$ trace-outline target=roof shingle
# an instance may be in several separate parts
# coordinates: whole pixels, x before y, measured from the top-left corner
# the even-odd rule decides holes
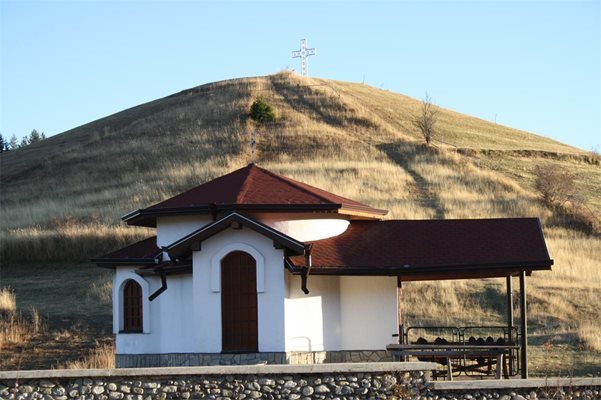
[[[342,235],[308,243],[312,245],[312,273],[325,273],[329,270],[342,272],[356,270],[368,272],[372,270],[402,270],[407,272],[432,268],[451,267],[458,270],[471,267],[484,267],[491,268],[507,266],[523,267],[550,266],[552,262],[549,257],[538,218],[509,218],[504,219],[434,220],[353,221]],[[305,266],[305,258],[296,256],[289,259],[295,267]]]
[[[276,174],[253,164],[249,165],[189,190],[145,209],[135,211],[122,218],[130,224],[148,226],[155,226],[156,215],[162,215],[191,212],[198,213],[208,213],[212,210],[219,211],[250,210],[273,211],[324,211],[337,212],[342,211],[351,215],[355,214],[377,219],[386,214],[386,210],[377,209],[350,199],[345,198],[312,186]]]

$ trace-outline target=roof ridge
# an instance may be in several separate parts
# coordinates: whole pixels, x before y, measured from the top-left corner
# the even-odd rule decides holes
[[[332,200],[320,194],[310,190],[301,185],[305,185],[310,187],[318,191],[328,192],[324,190],[305,183],[296,181],[290,178],[285,177],[274,173],[266,169],[256,166],[264,172],[288,185],[314,196],[324,201],[329,203],[333,203]],[[342,197],[332,193],[329,193],[338,198],[351,201],[357,203],[356,201]],[[337,202],[333,204],[338,204]],[[342,206],[342,203],[339,204]]]
[[[248,191],[251,185],[250,184],[250,180],[249,178],[253,169],[251,167],[255,167],[259,168],[253,163],[249,163],[246,167],[242,168],[243,169],[247,170],[246,176],[244,178],[243,183],[240,189],[240,190],[236,196],[236,203],[240,203]]]

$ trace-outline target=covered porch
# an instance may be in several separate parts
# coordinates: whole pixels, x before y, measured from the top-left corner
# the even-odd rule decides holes
[[[528,378],[528,340],[526,278],[535,271],[550,270],[553,262],[548,253],[539,220],[535,218],[516,218],[510,219],[403,221],[353,222],[342,235],[310,243],[309,257],[289,257],[287,265],[292,272],[301,276],[303,290],[310,291],[312,279],[316,275],[363,276],[388,276],[396,279],[396,319],[399,328],[386,349],[399,360],[406,361],[415,356],[422,361],[433,361],[444,367],[439,375],[449,379],[456,375]],[[403,301],[403,285],[409,282],[456,280],[480,280],[486,278],[499,278],[504,280],[505,292],[505,311],[502,323],[488,326],[466,326],[461,324],[446,326],[411,326],[406,323]],[[519,287],[519,319],[514,317],[514,284]]]
[[[532,272],[523,270],[506,276],[497,276],[505,281],[505,315],[500,316],[505,320],[505,324],[449,325],[428,325],[419,324],[411,325],[406,322],[403,303],[403,282],[423,280],[466,279],[459,271],[443,276],[405,278],[401,276],[397,276],[397,319],[399,323],[398,332],[395,336],[398,340],[386,347],[391,352],[396,360],[407,361],[414,357],[421,361],[434,361],[445,368],[436,373],[434,377],[442,377],[449,380],[462,375],[469,377],[495,377],[499,379],[514,377],[528,378],[528,339],[526,278]],[[519,311],[517,321],[514,315],[515,280],[518,281],[518,303]]]

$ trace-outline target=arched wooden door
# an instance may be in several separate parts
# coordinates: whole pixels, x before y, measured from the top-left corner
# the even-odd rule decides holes
[[[257,306],[256,273],[256,260],[244,251],[234,251],[221,260],[221,297],[222,319],[222,352],[258,352]]]

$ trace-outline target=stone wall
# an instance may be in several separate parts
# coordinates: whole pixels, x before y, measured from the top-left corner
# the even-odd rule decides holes
[[[115,359],[117,368],[136,368],[159,367],[188,366],[227,365],[283,364],[307,364],[363,362],[382,362],[393,361],[391,354],[384,350],[371,350],[367,351],[343,351],[299,352],[268,352],[233,354],[211,353],[183,353],[161,354],[116,354]]]
[[[484,399],[513,400],[601,400],[601,378],[543,378],[500,380],[459,381],[435,381],[430,383],[428,389],[422,393],[422,397],[443,400],[480,400]]]
[[[360,363],[338,364],[189,367],[100,370],[64,370],[0,372],[0,399],[28,400],[32,399],[57,400],[81,399],[88,400],[207,399],[290,399],[294,400],[325,399],[349,400],[354,399],[449,400],[551,400],[601,400],[601,378],[453,381],[430,381],[430,371],[436,367],[435,363]]]
[[[379,399],[406,398],[405,396],[418,396],[426,388],[430,378],[429,370],[435,366],[429,363],[409,363],[403,366],[398,363],[330,364],[335,368],[326,368],[322,365],[289,366],[274,366],[170,368],[153,368],[133,370],[81,370],[75,373],[66,370],[44,371],[23,371],[19,373],[0,373],[0,399],[41,399],[56,400],[79,399],[115,400],[172,399],[304,399],[357,399],[370,398]],[[96,371],[106,371],[100,374]]]

